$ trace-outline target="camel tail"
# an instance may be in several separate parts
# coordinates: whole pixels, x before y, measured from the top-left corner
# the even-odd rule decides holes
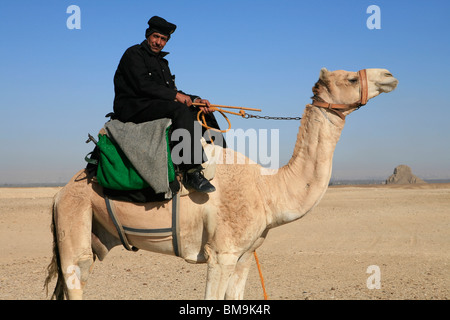
[[[55,288],[53,293],[51,299],[63,300],[68,297],[67,286],[66,286],[62,272],[59,251],[57,243],[57,232],[56,228],[55,219],[56,204],[54,199],[52,207],[52,218],[51,229],[53,236],[53,256],[51,261],[47,268],[48,275],[47,276],[44,283],[44,287],[48,297],[48,288],[50,283],[56,275],[57,276],[57,280]]]

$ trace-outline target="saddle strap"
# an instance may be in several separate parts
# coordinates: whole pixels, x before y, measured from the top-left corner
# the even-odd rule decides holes
[[[171,228],[155,229],[138,229],[126,227],[121,224],[116,213],[114,204],[112,200],[105,196],[105,201],[108,213],[113,222],[114,226],[115,226],[122,244],[125,249],[129,251],[138,251],[139,249],[129,244],[126,234],[127,233],[140,236],[156,235],[161,236],[172,235],[172,242],[173,246],[174,254],[179,257],[181,252],[180,244],[178,239],[179,231],[179,200],[180,196],[178,192],[172,199],[172,224]]]
[[[129,251],[138,251],[138,248],[134,247],[130,247],[128,240],[126,236],[123,228],[116,214],[114,203],[106,196],[105,197],[105,201],[108,212],[118,233],[120,239],[125,249]]]
[[[175,255],[179,257],[181,253],[180,251],[181,249],[178,239],[179,231],[179,201],[180,197],[179,193],[178,193],[173,196],[172,201],[172,237],[173,247]]]

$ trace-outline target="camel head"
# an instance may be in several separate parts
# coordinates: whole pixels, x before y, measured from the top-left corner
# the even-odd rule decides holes
[[[386,69],[364,69],[358,72],[350,72],[342,70],[330,71],[325,68],[321,68],[319,79],[313,88],[313,104],[322,107],[329,107],[331,104],[331,108],[343,118],[350,113],[366,103],[370,99],[378,95],[383,92],[389,92],[394,90],[398,84],[398,80]],[[343,110],[336,112],[339,109]]]

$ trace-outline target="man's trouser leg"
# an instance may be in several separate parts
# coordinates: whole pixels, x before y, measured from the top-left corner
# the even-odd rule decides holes
[[[176,163],[183,171],[199,165],[203,164],[203,149],[201,145],[200,138],[195,136],[195,126],[197,121],[195,120],[193,115],[195,111],[183,104],[174,101],[160,100],[153,100],[148,107],[128,120],[135,123],[140,123],[165,118],[169,118],[172,122],[172,131],[179,129],[185,129],[190,136],[190,143],[183,147],[189,149],[190,157],[181,163]]]
[[[196,137],[195,132],[201,133],[202,129],[195,130],[195,126],[199,126],[196,117],[196,113],[194,109],[190,108],[183,104],[176,102],[161,100],[155,100],[148,107],[128,120],[135,123],[140,123],[169,117],[172,121],[172,127],[173,131],[180,129],[186,130],[189,135],[190,141],[189,146],[183,146],[184,148],[189,147],[190,159],[184,159],[183,155],[179,158],[183,159],[181,163],[173,162],[178,165],[180,170],[184,172],[183,177],[183,182],[186,187],[195,189],[196,191],[207,193],[215,191],[215,187],[206,179],[203,177],[201,164],[207,160],[200,141],[201,136]],[[184,143],[182,141],[178,143]]]

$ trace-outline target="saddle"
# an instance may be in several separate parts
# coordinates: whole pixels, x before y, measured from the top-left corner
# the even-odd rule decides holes
[[[103,187],[104,193],[109,199],[140,203],[169,200],[176,194],[180,196],[188,195],[191,191],[185,188],[181,182],[181,174],[171,160],[169,139],[170,119],[161,119],[140,124],[128,123],[123,123],[117,120],[108,121],[98,134],[98,142],[90,134],[87,142],[93,141],[96,145],[95,149],[84,158],[88,163],[86,168],[91,180]],[[202,145],[208,161],[202,164],[204,177],[210,181],[214,178],[217,161],[217,157],[221,154],[219,147],[208,143],[202,138]]]

